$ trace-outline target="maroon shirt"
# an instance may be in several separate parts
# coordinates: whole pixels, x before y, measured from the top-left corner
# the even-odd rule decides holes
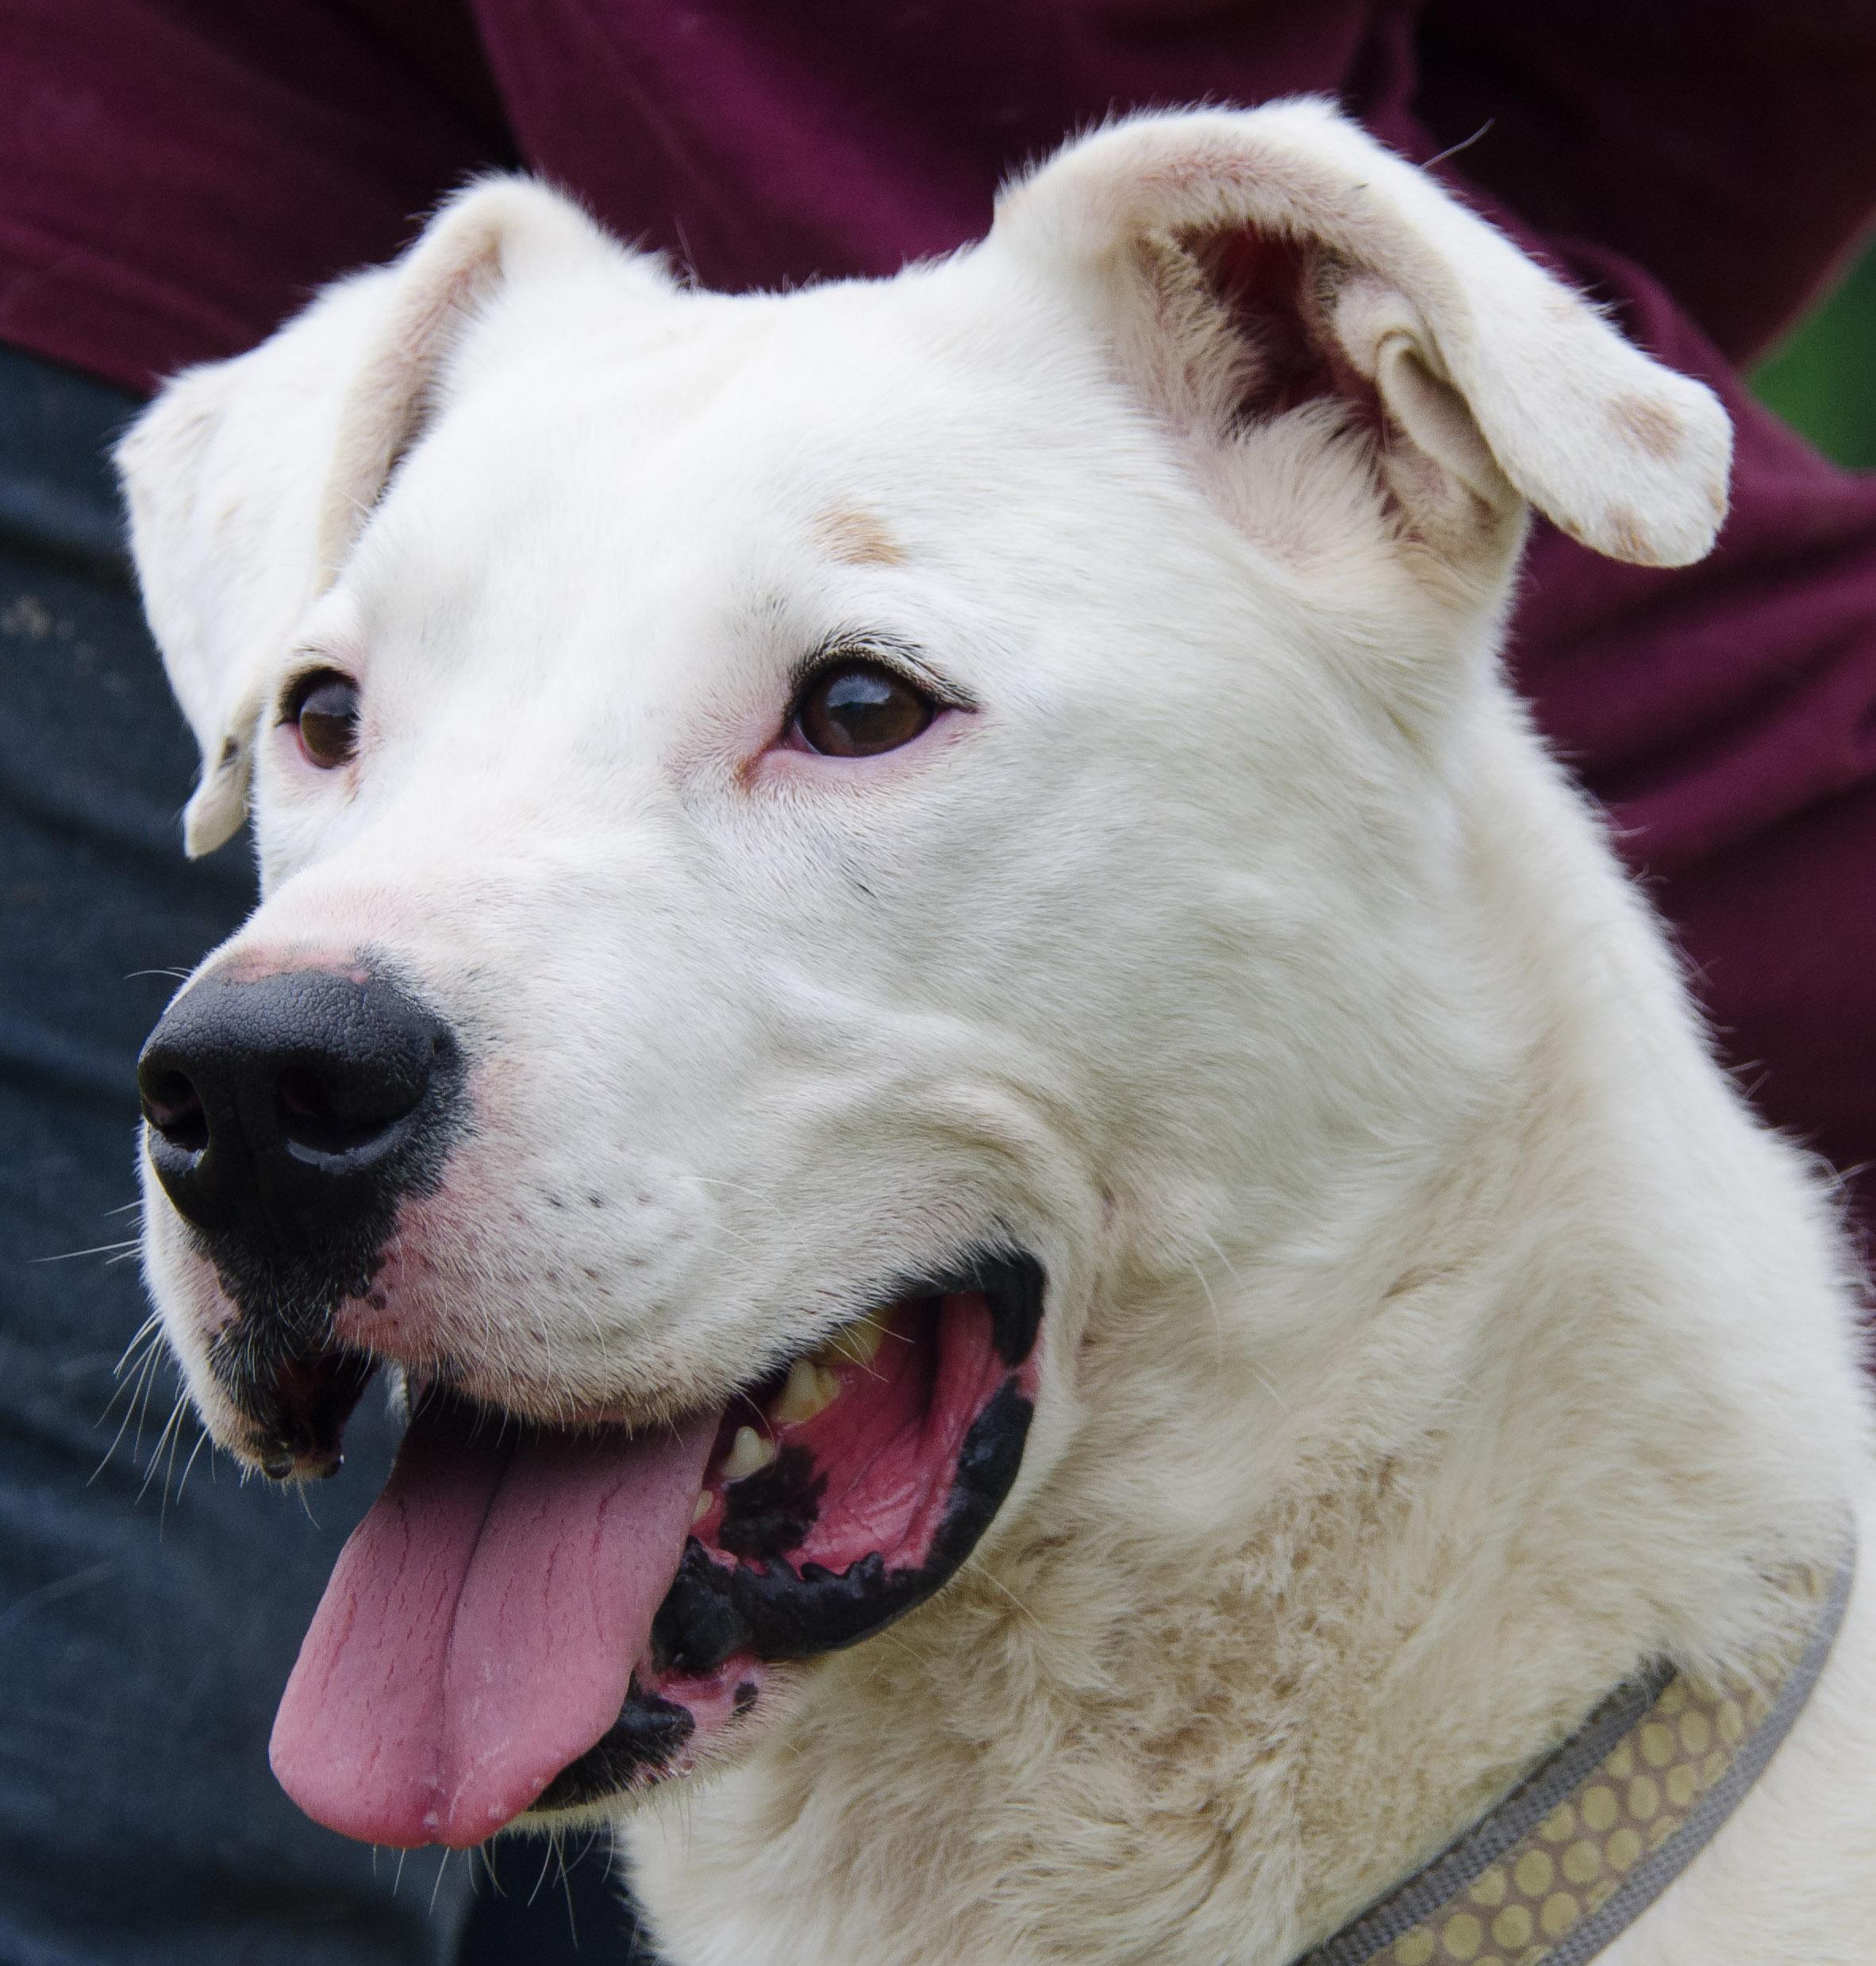
[[[391,255],[438,196],[479,166],[521,161],[573,190],[622,234],[671,252],[711,285],[732,289],[893,268],[982,233],[999,178],[1115,108],[1332,92],[1387,141],[1441,174],[1603,302],[1643,344],[1720,390],[1740,427],[1733,510],[1716,555],[1672,573],[1612,566],[1540,527],[1513,628],[1513,660],[1553,738],[1614,811],[1627,851],[1676,924],[1729,1057],[1748,1068],[1763,1109],[1851,1168],[1876,1156],[1876,483],[1832,467],[1744,397],[1733,373],[1818,292],[1876,208],[1876,12],[1861,0],[1575,0],[1568,8],[1504,5],[1504,0],[0,0],[0,339],[140,389],[175,366],[250,346],[334,273]]]

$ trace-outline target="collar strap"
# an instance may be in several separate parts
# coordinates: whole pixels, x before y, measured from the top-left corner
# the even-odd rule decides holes
[[[1584,1966],[1635,1921],[1709,1841],[1769,1763],[1817,1682],[1845,1612],[1855,1565],[1853,1549],[1833,1576],[1813,1570],[1797,1573],[1790,1588],[1809,1612],[1785,1641],[1755,1656],[1747,1669],[1713,1683],[1659,1663],[1617,1690],[1568,1741],[1439,1856],[1297,1962],[1304,1966]]]

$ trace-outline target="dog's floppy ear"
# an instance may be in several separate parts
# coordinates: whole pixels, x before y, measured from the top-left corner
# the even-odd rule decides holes
[[[117,449],[144,607],[173,689],[202,749],[202,775],[184,813],[184,847],[192,858],[212,851],[238,830],[245,814],[252,740],[266,658],[280,648],[317,590],[315,544],[341,404],[385,313],[389,275],[375,272],[336,287],[261,347],[240,357],[188,371],[169,383]]]
[[[993,238],[1088,287],[1108,317],[1119,359],[1159,413],[1203,444],[1230,445],[1250,426],[1320,397],[1337,398],[1369,419],[1375,469],[1409,534],[1451,555],[1496,534],[1529,502],[1579,542],[1616,559],[1659,567],[1686,564],[1709,551],[1726,509],[1731,425],[1709,391],[1644,356],[1588,305],[1435,183],[1318,101],[1295,100],[1255,110],[1151,113],[1109,126],[1067,148],[1002,196]]]
[[[467,325],[506,283],[536,273],[607,266],[637,283],[665,285],[661,271],[609,240],[570,201],[528,179],[492,179],[472,186],[443,209],[400,263],[341,283],[250,354],[186,371],[167,385],[117,449],[144,605],[175,691],[202,750],[202,775],[185,812],[185,848],[192,857],[212,851],[238,830],[246,812],[252,748],[267,675],[307,607],[334,579],[399,459],[417,441],[448,359]]]

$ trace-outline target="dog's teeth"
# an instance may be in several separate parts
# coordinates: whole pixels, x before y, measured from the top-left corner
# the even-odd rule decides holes
[[[798,1424],[813,1418],[838,1398],[842,1387],[836,1372],[810,1359],[798,1359],[790,1367],[785,1386],[770,1410],[770,1418],[778,1425]]]
[[[775,1459],[778,1450],[775,1443],[748,1425],[738,1427],[730,1452],[721,1470],[724,1479],[732,1481],[743,1479],[768,1466]]]
[[[886,1336],[884,1326],[871,1318],[859,1319],[841,1328],[819,1355],[830,1363],[848,1363],[863,1368],[871,1366]]]
[[[694,1510],[692,1522],[694,1525],[701,1522],[714,1505],[714,1499],[711,1491],[707,1488],[701,1491]]]

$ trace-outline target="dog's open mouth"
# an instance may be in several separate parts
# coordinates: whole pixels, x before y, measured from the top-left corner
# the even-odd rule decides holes
[[[1032,1407],[1044,1279],[1032,1260],[1001,1255],[980,1260],[963,1275],[901,1290],[817,1349],[705,1414],[639,1435],[620,1427],[544,1429],[433,1391],[420,1397],[386,1489],[342,1552],[282,1702],[271,1745],[275,1773],[302,1809],[333,1829],[379,1844],[472,1845],[530,1810],[543,1820],[686,1771],[762,1702],[767,1668],[860,1641],[932,1594],[964,1560],[1015,1480]],[[340,1360],[348,1406],[358,1374]]]

